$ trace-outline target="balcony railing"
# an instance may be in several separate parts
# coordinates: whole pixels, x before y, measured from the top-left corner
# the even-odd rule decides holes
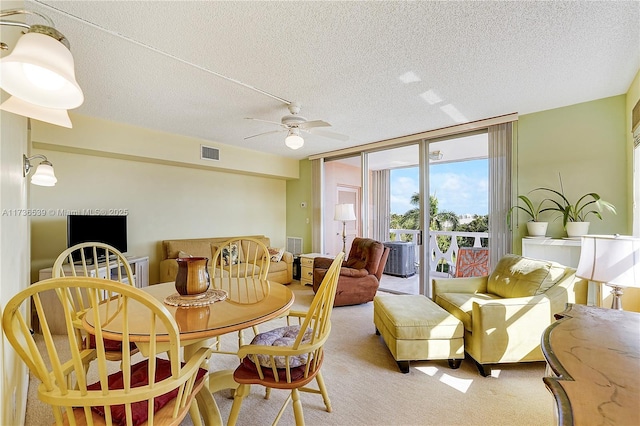
[[[442,267],[438,268],[439,264],[455,265],[456,258],[459,248],[457,237],[473,238],[473,247],[483,247],[483,239],[485,239],[485,246],[487,246],[486,241],[489,237],[488,232],[468,232],[446,231],[437,231],[429,230],[429,247],[431,252],[429,258],[430,276],[447,275],[442,271]],[[390,229],[391,239],[395,241],[405,241],[412,242],[415,246],[415,250],[416,266],[419,267],[419,262],[421,255],[420,251],[423,246],[417,245],[419,230],[401,229]],[[444,253],[437,244],[437,236],[447,237],[450,243],[448,248]]]

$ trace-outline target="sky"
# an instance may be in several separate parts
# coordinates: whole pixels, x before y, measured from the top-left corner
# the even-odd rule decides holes
[[[430,165],[430,194],[435,195],[438,200],[438,211],[452,211],[458,214],[473,214],[484,215],[488,214],[488,159]],[[391,212],[402,214],[414,207],[410,203],[411,196],[419,191],[418,174],[418,167],[391,170]]]

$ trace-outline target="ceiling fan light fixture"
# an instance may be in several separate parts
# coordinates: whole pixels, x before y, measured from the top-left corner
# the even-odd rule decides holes
[[[288,134],[285,140],[285,145],[291,149],[297,149],[301,148],[304,144],[304,139],[300,135],[298,129],[290,129]]]
[[[431,151],[428,155],[430,160],[435,161],[441,160],[443,157],[443,153],[439,150],[435,151]]]

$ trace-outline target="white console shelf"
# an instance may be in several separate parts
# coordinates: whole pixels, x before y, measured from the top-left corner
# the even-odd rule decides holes
[[[149,256],[144,256],[140,257],[134,256],[127,256],[127,260],[131,267],[134,277],[134,285],[139,288],[147,287],[149,284]],[[117,271],[117,267],[114,262],[110,267],[109,271],[107,271],[106,265],[98,265],[98,271],[96,275],[95,269],[91,268],[89,272],[91,276],[96,276],[100,278],[117,280],[118,273]],[[47,279],[52,277],[52,267],[39,270],[39,280]],[[65,275],[68,276],[72,275],[71,266],[67,264],[64,267]],[[78,266],[76,266],[76,272],[79,276],[82,274]]]
[[[581,240],[577,239],[527,238],[522,238],[522,255],[526,257],[554,261],[566,266],[577,268],[580,256],[581,248]]]

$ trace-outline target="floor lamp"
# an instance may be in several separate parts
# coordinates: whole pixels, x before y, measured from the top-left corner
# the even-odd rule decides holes
[[[343,246],[342,251],[346,253],[346,221],[355,221],[356,219],[354,208],[354,204],[337,204],[335,210],[334,220],[343,222],[342,238],[343,240]]]
[[[624,287],[640,287],[640,238],[627,236],[613,235],[587,235],[582,237],[580,258],[576,273],[577,277],[604,284],[612,287],[611,293],[613,297],[611,309],[622,310],[621,298]]]

